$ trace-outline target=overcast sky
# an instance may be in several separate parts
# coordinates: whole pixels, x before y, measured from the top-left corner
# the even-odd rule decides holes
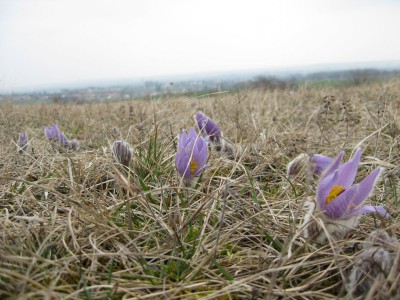
[[[316,64],[373,61],[400,60],[400,1],[378,0],[226,0],[82,0],[0,0],[0,90],[16,89],[26,86],[37,86],[56,83],[96,79],[143,77],[161,75],[294,66]]]

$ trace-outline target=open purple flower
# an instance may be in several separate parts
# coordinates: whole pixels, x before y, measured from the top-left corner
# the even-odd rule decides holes
[[[340,164],[345,152],[341,152],[338,156],[324,171],[317,189],[317,203],[320,209],[328,218],[335,219],[347,219],[368,213],[375,212],[385,217],[390,216],[384,207],[380,206],[361,205],[364,201],[371,193],[374,187],[376,181],[381,171],[381,167],[376,169],[359,183],[353,184],[355,179],[360,161],[361,153],[361,149],[358,149],[355,154],[352,160],[341,165]]]
[[[26,151],[28,148],[28,135],[25,133],[19,133],[19,138],[17,144],[20,152]]]
[[[212,143],[220,143],[221,137],[222,137],[222,133],[218,125],[212,120],[207,116],[201,112],[197,112],[195,116],[199,130],[201,130],[204,134],[208,135]]]
[[[308,210],[303,220],[304,236],[318,243],[322,243],[331,238],[338,240],[344,238],[346,234],[357,226],[361,215],[369,213],[377,213],[384,217],[389,218],[390,216],[386,209],[381,206],[362,205],[363,203],[372,192],[378,178],[382,170],[381,168],[377,168],[360,182],[354,185],[354,182],[360,161],[361,153],[361,149],[357,149],[353,159],[343,164],[341,162],[344,155],[343,150],[322,172],[321,177],[316,194],[316,201],[307,201]],[[321,226],[321,220],[325,226]]]
[[[177,170],[182,177],[187,180],[191,180],[192,178],[200,175],[200,174],[207,165],[206,163],[208,154],[207,145],[206,140],[197,134],[194,128],[190,128],[188,136],[185,129],[179,139],[178,152],[175,159],[175,162]]]
[[[69,148],[70,144],[69,140],[66,137],[61,131],[56,124],[53,124],[49,127],[45,126],[44,131],[45,134],[47,138],[51,141],[60,143],[64,148]]]

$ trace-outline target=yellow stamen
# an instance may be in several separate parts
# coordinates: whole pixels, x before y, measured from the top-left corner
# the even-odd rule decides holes
[[[325,201],[325,205],[327,205],[328,204],[343,192],[344,192],[344,190],[343,186],[335,185],[334,186],[327,197],[326,197]]]
[[[192,158],[190,162],[190,171],[191,175],[194,175],[198,168],[198,165],[195,159]]]

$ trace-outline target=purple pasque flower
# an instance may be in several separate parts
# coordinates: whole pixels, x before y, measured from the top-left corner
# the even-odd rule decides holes
[[[28,135],[25,133],[19,133],[18,145],[20,150],[22,151],[26,151],[28,147]]]
[[[311,165],[310,169],[312,173],[317,175],[321,175],[326,168],[334,161],[334,159],[320,154],[315,154],[311,156],[303,152],[290,162],[288,163],[287,168],[287,177],[293,177],[298,175],[307,171],[307,167],[310,163]]]
[[[50,140],[53,141],[58,141],[60,133],[60,131],[57,125],[55,124],[53,124],[49,127],[45,126],[44,129],[45,136]]]
[[[340,165],[344,152],[341,152],[338,156],[323,172],[320,182],[317,189],[317,203],[320,209],[328,218],[335,219],[347,219],[368,213],[375,212],[385,217],[390,216],[384,207],[380,206],[361,205],[364,201],[371,193],[378,177],[382,170],[380,167],[376,169],[359,183],[353,184],[355,179],[360,161],[361,153],[360,147],[356,152],[352,160]]]
[[[68,148],[70,143],[69,141],[61,131],[56,124],[53,124],[49,127],[45,126],[44,131],[45,134],[47,138],[51,141],[55,142],[59,142],[63,147]]]
[[[199,176],[200,174],[207,165],[206,163],[208,155],[207,144],[206,140],[197,134],[193,126],[189,131],[188,135],[186,134],[186,130],[183,130],[182,135],[178,137],[179,139],[178,152],[176,155],[175,162],[177,170],[181,176],[185,179],[190,180],[194,177]]]
[[[201,112],[197,112],[195,116],[199,130],[200,130],[205,134],[209,136],[210,140],[214,143],[219,143],[222,137],[222,133],[219,127],[216,123],[203,113]]]

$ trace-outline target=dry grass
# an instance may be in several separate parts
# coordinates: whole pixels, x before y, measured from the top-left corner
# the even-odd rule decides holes
[[[346,296],[345,283],[360,241],[375,228],[385,229],[394,235],[398,230],[398,202],[400,110],[400,80],[339,89],[310,89],[303,87],[295,91],[243,91],[239,93],[212,95],[195,99],[182,98],[163,100],[80,105],[26,105],[0,104],[0,282],[0,298],[41,299],[77,298],[84,299],[327,299]],[[334,157],[341,149],[346,150],[346,160],[358,144],[363,148],[362,166],[359,170],[358,181],[380,164],[387,169],[370,202],[383,205],[392,213],[392,219],[388,221],[373,215],[364,216],[358,229],[343,241],[317,246],[297,237],[293,244],[294,255],[287,259],[286,250],[304,214],[304,199],[315,196],[316,178],[298,178],[290,185],[285,176],[286,164],[300,153],[320,153]],[[192,117],[197,110],[203,111],[217,122],[237,151],[237,158],[233,161],[213,151],[208,158],[210,165],[193,188],[182,188],[174,167],[177,133],[195,125]],[[81,149],[77,152],[59,151],[50,147],[43,134],[43,126],[56,122],[67,136],[81,141]],[[134,146],[134,160],[130,173],[114,162],[110,149],[112,142],[120,137]],[[17,154],[15,143],[19,132],[28,132],[31,147],[27,154]]]

